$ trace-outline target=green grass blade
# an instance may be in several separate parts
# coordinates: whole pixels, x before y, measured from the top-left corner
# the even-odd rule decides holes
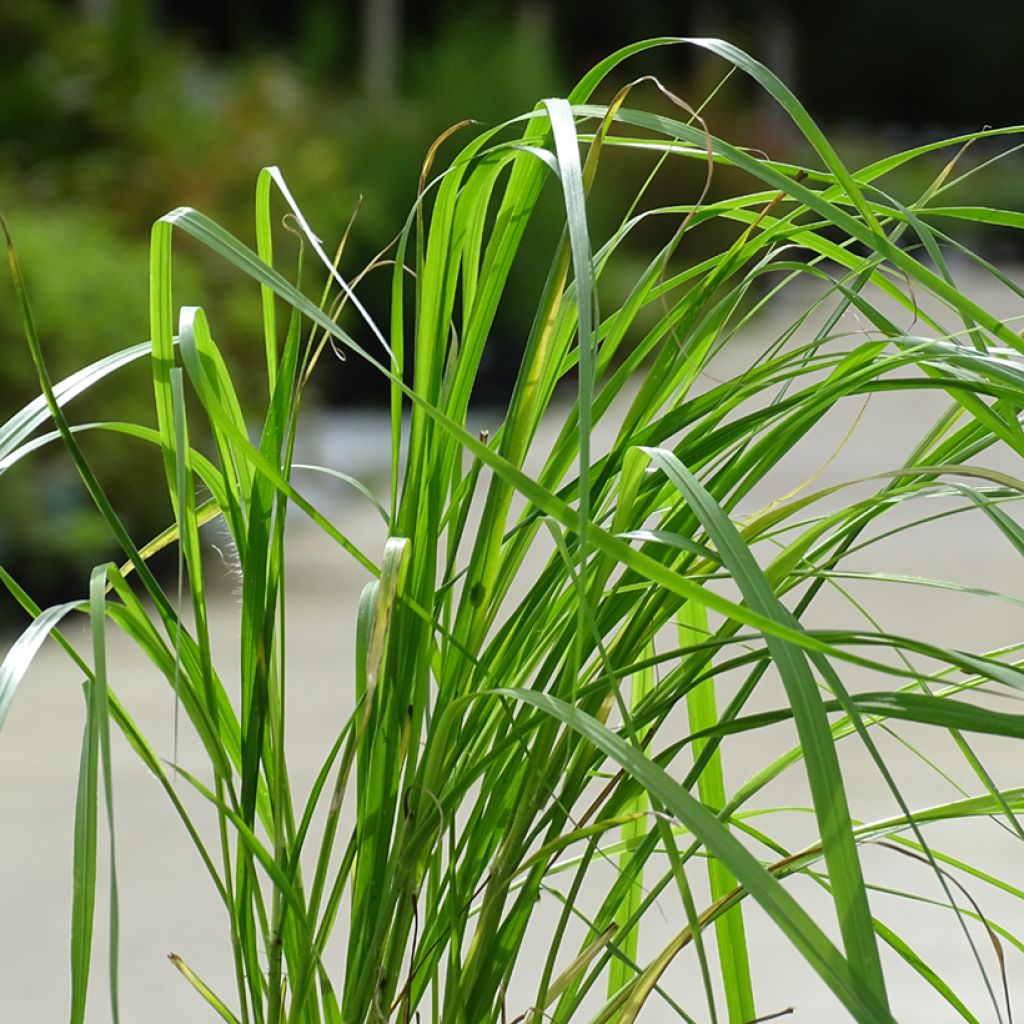
[[[863,984],[885,1006],[885,986],[839,764],[821,697],[802,651],[769,635],[766,641],[789,698],[800,739],[815,808],[826,851],[838,919],[851,965]],[[795,628],[796,622],[779,601],[735,528],[708,494],[673,455],[659,450],[650,450],[651,458],[675,485],[704,526],[749,604],[763,613]]]
[[[571,252],[578,313],[578,449],[580,465],[586,467],[590,465],[591,412],[594,383],[594,349],[593,326],[596,308],[592,255],[587,218],[582,167],[580,163],[578,142],[570,106],[566,100],[546,100],[554,143],[559,177],[562,187]],[[578,500],[578,522],[576,530],[579,546],[579,563],[577,573],[581,588],[585,585],[583,568],[587,558],[587,533],[590,520],[589,474],[581,474]],[[585,628],[584,614],[586,599],[581,590],[579,632],[583,636]]]
[[[104,776],[111,855],[110,936],[110,987],[112,1020],[118,1021],[118,930],[117,893],[110,766],[105,639],[105,601],[106,567],[98,567],[91,575],[89,602],[94,654],[94,672],[86,687],[86,721],[83,738],[75,810],[71,944],[71,974],[72,984],[70,1018],[72,1024],[84,1023],[92,956],[97,856],[97,833],[100,775]]]
[[[610,963],[608,981],[608,996],[613,996],[629,982],[634,975],[629,966],[630,962],[636,962],[639,943],[639,926],[629,927],[628,922],[632,921],[637,913],[643,897],[643,870],[642,865],[636,873],[625,899],[616,912],[616,928],[615,945],[622,956],[616,956]],[[621,813],[631,818],[621,826],[621,839],[626,848],[619,857],[619,871],[627,869],[632,856],[629,848],[648,832],[648,824],[645,817],[648,807],[648,799],[642,790],[634,799],[624,804]],[[655,687],[653,667],[639,672],[633,676],[630,697],[630,702],[634,711]]]
[[[227,1006],[213,991],[177,954],[171,953],[168,958],[174,966],[212,1009],[228,1024],[242,1024],[230,1010]]]
[[[887,1009],[860,980],[856,972],[809,916],[770,873],[727,831],[718,818],[687,792],[664,771],[591,716],[550,695],[532,691],[500,688],[491,692],[538,708],[580,734],[639,781],[649,793],[692,832],[730,871],[754,898],[851,1013],[855,1020],[868,1024],[894,1020]]]
[[[5,721],[16,691],[38,650],[60,621],[71,612],[82,609],[83,602],[73,601],[51,607],[40,613],[9,648],[0,667],[0,730]]]
[[[103,792],[108,834],[109,866],[109,983],[112,1021],[116,1024],[120,1019],[119,998],[119,895],[117,876],[112,772],[110,747],[108,685],[105,633],[106,623],[106,587],[108,566],[100,566],[93,571],[90,583],[90,616],[92,631],[94,659],[94,674],[87,684],[90,696],[88,714],[95,719],[95,725],[98,735],[99,759],[103,780]]]
[[[150,354],[151,346],[148,341],[104,357],[53,385],[53,394],[57,405],[62,408],[74,398],[86,392],[97,383],[122,367]],[[30,402],[0,426],[0,461],[6,460],[12,451],[20,445],[43,423],[50,418],[50,411],[45,394],[41,395]]]
[[[729,1016],[730,1024],[741,1024],[756,1017],[747,943],[741,907],[737,906],[716,919],[715,930],[718,946],[718,956]],[[686,695],[691,732],[697,733],[719,722],[714,686],[714,677],[710,677]],[[720,747],[712,754],[698,778],[698,791],[701,801],[712,810],[721,810],[727,802]],[[708,635],[708,623],[705,611],[689,602],[681,609],[679,630],[681,642],[698,642]],[[712,903],[722,898],[735,887],[735,878],[715,859],[709,858],[707,866]],[[694,744],[694,760],[700,756],[703,746],[698,739]]]

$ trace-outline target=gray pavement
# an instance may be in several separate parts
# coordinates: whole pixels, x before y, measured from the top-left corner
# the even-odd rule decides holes
[[[83,714],[76,674],[56,646],[45,646],[24,682],[0,738],[0,1021],[49,1023],[67,1018],[68,947],[73,805]],[[170,1024],[215,1019],[165,959],[175,951],[215,987],[230,992],[226,919],[159,787],[118,739],[114,751],[119,874],[122,912],[122,1021]],[[367,575],[305,522],[296,520],[291,535],[288,595],[289,729],[296,790],[305,792],[350,705],[356,601]],[[815,486],[893,468],[944,402],[880,394],[858,420],[860,406],[848,405],[827,420],[811,444],[800,445],[743,508],[748,513],[788,492],[822,469]],[[948,519],[863,552],[857,568],[941,577],[1022,597],[1020,563],[989,523],[977,515]],[[892,631],[980,650],[1020,640],[1024,618],[1020,605],[918,588],[851,583],[851,591]],[[918,951],[986,1022],[998,1019],[959,927],[950,911],[878,895],[874,911]],[[760,1013],[796,1008],[789,1020],[811,1022],[846,1020],[836,1004],[754,907],[748,909]],[[174,697],[140,656],[111,631],[111,683],[164,756],[172,757]],[[333,467],[372,475],[381,463],[382,420],[319,419],[305,438],[308,462],[321,457]],[[1022,847],[989,821],[930,831],[938,848],[970,857],[1012,886],[1024,887]],[[913,807],[953,798],[953,790],[904,745],[880,734],[879,745]],[[222,676],[234,679],[238,662],[238,608],[231,568],[212,558],[211,575],[220,576],[212,623]],[[366,505],[321,482],[316,493],[346,533],[375,557],[383,549],[384,527]],[[868,820],[893,813],[894,806],[874,768],[851,739],[842,752],[856,815]],[[887,955],[897,1019],[911,1024],[957,1020],[953,1011],[927,996],[905,964]],[[933,899],[939,889],[924,867],[887,848],[874,846],[863,855],[870,880],[884,886],[909,885]],[[787,746],[787,735],[769,730],[764,736],[725,745],[729,781],[737,784]],[[976,881],[968,887],[986,915],[1017,934],[1024,934],[1024,903],[1014,895]],[[975,744],[997,783],[1024,786],[1024,762],[1019,745],[984,738]],[[702,1023],[707,1019],[691,951],[667,973],[666,985]],[[947,739],[907,729],[920,751],[939,758],[973,794],[981,790]],[[105,989],[105,914],[102,896],[97,913],[97,962],[88,1020],[109,1020]],[[807,807],[806,786],[798,769],[790,771],[763,793],[758,806]],[[642,947],[650,955],[683,925],[674,899],[665,897]],[[825,595],[809,620],[816,624],[856,621],[841,595]],[[727,355],[729,360],[748,358],[779,325],[764,317]],[[1024,954],[1004,943],[1009,984],[1019,1012],[1024,1003]],[[979,284],[979,299],[1009,318],[1024,313],[1024,303]],[[806,814],[793,810],[776,829],[797,844],[811,834]],[[203,766],[196,739],[183,728],[178,755],[186,766]],[[998,985],[993,950],[981,928],[971,930],[991,980]],[[528,1006],[530,959],[525,960],[522,991],[510,991],[510,1009]],[[786,883],[820,910],[825,901],[808,880]],[[782,692],[768,679],[759,702],[764,708],[782,705]],[[553,918],[543,910],[535,923],[539,949]],[[651,1006],[650,1021],[669,1020],[667,1011]],[[852,438],[822,471],[855,421]],[[848,686],[871,685],[862,675],[849,673]],[[82,623],[68,630],[88,648]],[[1019,472],[1020,467],[1004,456],[1000,467]]]

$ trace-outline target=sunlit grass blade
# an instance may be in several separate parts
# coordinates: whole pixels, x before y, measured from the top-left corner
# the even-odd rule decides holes
[[[105,613],[107,566],[101,566],[93,571],[90,583],[90,617],[92,629],[94,660],[94,676],[87,684],[90,694],[88,715],[95,718],[99,742],[99,764],[103,781],[103,801],[105,807],[108,837],[109,877],[109,913],[108,924],[109,984],[112,1021],[116,1024],[120,1019],[119,969],[120,955],[119,933],[120,929],[119,896],[116,853],[112,768],[110,742],[110,709],[109,705],[106,648],[106,617]]]
[[[146,342],[102,358],[55,384],[53,388],[54,398],[58,406],[62,407],[80,394],[86,393],[94,385],[122,367],[151,354],[151,345]],[[4,461],[20,445],[42,424],[51,417],[46,395],[41,395],[30,402],[0,426],[0,462]]]
[[[639,926],[628,927],[628,923],[634,919],[642,899],[643,891],[643,872],[641,866],[630,886],[627,896],[616,913],[616,934],[615,945],[622,956],[613,958],[609,968],[608,993],[611,997],[627,984],[632,974],[627,965],[629,961],[636,962],[639,939]],[[620,868],[627,868],[631,856],[629,847],[648,832],[649,825],[646,819],[648,804],[646,793],[642,791],[635,798],[624,805],[621,812],[631,818],[621,826],[622,843],[627,847],[620,856]],[[654,676],[652,667],[635,673],[631,683],[630,702],[634,711],[654,688]]]
[[[718,946],[718,957],[726,998],[730,1022],[740,1024],[756,1017],[742,909],[736,907],[715,920],[715,930]],[[689,692],[687,706],[691,731],[696,734],[718,722],[718,715],[713,676]],[[720,748],[712,754],[698,777],[698,792],[702,802],[711,809],[722,809],[727,802]],[[699,642],[709,633],[706,613],[691,603],[686,603],[680,614],[679,632],[682,643]],[[715,901],[725,896],[735,885],[735,880],[716,859],[710,858],[707,865],[711,900]],[[698,758],[703,748],[702,741],[694,740],[694,758]]]
[[[635,751],[619,737],[588,715],[549,695],[527,690],[497,689],[495,694],[533,705],[551,715],[582,735],[644,785],[645,789],[691,830],[745,887],[857,1020],[865,1022],[892,1021],[890,1013],[859,980],[858,975],[804,910],[739,842],[731,836],[718,819],[655,764]]]
[[[204,1000],[222,1019],[230,1024],[240,1024],[239,1020],[213,991],[177,954],[171,953],[168,958],[174,966]]]
[[[31,666],[33,657],[59,622],[71,612],[82,608],[82,601],[74,601],[51,607],[39,613],[10,647],[0,667],[0,729],[4,723],[16,691],[24,676]]]

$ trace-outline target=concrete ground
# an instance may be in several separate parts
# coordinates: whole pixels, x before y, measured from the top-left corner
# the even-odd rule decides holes
[[[54,1022],[67,1016],[69,912],[74,791],[83,716],[75,672],[61,650],[44,646],[19,691],[0,739],[0,1022]],[[215,1019],[166,959],[176,951],[204,978],[229,993],[226,922],[212,889],[158,786],[118,739],[114,752],[122,949],[122,1021],[164,1024]],[[296,521],[291,535],[287,636],[290,679],[290,737],[296,790],[305,792],[350,705],[355,611],[365,573],[305,522]],[[852,436],[815,485],[895,467],[945,403],[880,394],[859,419],[860,407],[851,405],[829,418],[810,445],[800,445],[742,510],[749,513],[800,485],[827,462],[855,423]],[[983,516],[951,517],[862,553],[857,568],[937,577],[1024,597],[1019,559]],[[1021,640],[1024,617],[1021,605],[917,587],[861,583],[852,589],[889,630],[979,651]],[[872,907],[968,1002],[982,1022],[998,1019],[959,926],[950,912],[878,894]],[[795,1009],[785,1020],[819,1023],[847,1018],[769,924],[752,908],[748,911],[760,1013]],[[110,631],[111,683],[164,757],[172,757],[174,696],[138,654]],[[373,419],[322,421],[305,437],[310,459],[321,457],[333,467],[367,472],[386,461],[381,422]],[[930,831],[939,849],[971,857],[993,875],[1024,890],[1024,858],[1019,844],[989,821]],[[953,798],[953,790],[904,745],[880,734],[879,745],[913,807]],[[219,578],[212,622],[222,676],[230,681],[238,664],[238,609],[230,565],[213,559],[210,572]],[[887,955],[895,1016],[910,1024],[958,1020],[952,1010],[928,996],[905,964]],[[341,494],[340,486],[317,492],[344,532],[374,557],[382,551],[385,529],[367,506]],[[868,819],[893,814],[893,804],[869,761],[848,740],[843,761],[857,816]],[[870,880],[884,886],[906,885],[932,898],[939,889],[924,867],[880,845],[863,854]],[[768,731],[763,738],[732,741],[724,747],[730,781],[737,784],[787,746],[783,735]],[[1019,935],[1024,933],[1024,904],[1018,896],[974,880],[967,888],[987,916]],[[998,784],[1024,786],[1024,758],[1019,745],[981,738],[974,744]],[[690,954],[666,975],[666,985],[702,1023],[708,1019]],[[948,742],[909,728],[904,734],[947,765],[972,794],[981,788]],[[88,1021],[109,1020],[104,974],[105,912],[102,896],[97,911],[97,962]],[[759,806],[807,807],[806,785],[798,770],[789,771],[762,796]],[[674,901],[668,899],[643,947],[650,955],[682,926]],[[856,621],[848,603],[836,595],[826,595],[809,620],[817,625]],[[1008,983],[1019,1010],[1024,998],[1024,954],[1004,942]],[[749,358],[779,324],[762,320],[729,354],[729,360]],[[1024,302],[978,285],[981,300],[1008,318],[1024,313]],[[1000,986],[992,944],[977,927],[971,931],[992,983]],[[776,835],[809,836],[806,816],[794,810],[776,826]],[[202,766],[201,754],[192,735],[182,730],[178,757],[187,765]],[[824,902],[811,882],[786,883],[824,915]],[[538,948],[553,919],[544,912],[537,918]],[[766,687],[763,707],[781,706],[782,694]],[[526,990],[510,994],[510,1007],[529,1004]],[[89,649],[80,622],[67,631]],[[652,1006],[650,1021],[671,1019],[667,1011]],[[1020,473],[1020,466],[1004,458],[1001,467]],[[865,685],[855,672],[848,685]]]

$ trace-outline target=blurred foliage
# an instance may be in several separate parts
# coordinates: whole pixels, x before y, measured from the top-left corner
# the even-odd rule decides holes
[[[70,17],[42,0],[29,0],[25,5],[0,11],[0,88],[23,101],[0,105],[0,182],[6,210],[59,209],[68,203],[98,210],[111,229],[105,244],[113,253],[125,238],[144,238],[152,221],[177,205],[191,205],[212,215],[245,240],[252,242],[253,183],[259,167],[278,163],[311,224],[331,250],[358,207],[343,268],[351,277],[398,233],[414,198],[424,157],[432,142],[455,122],[467,117],[491,124],[528,108],[540,97],[563,88],[542,24],[525,17],[509,25],[468,12],[412,54],[403,96],[385,105],[369,103],[312,60],[310,67],[274,52],[255,51],[225,59],[211,56],[179,38],[156,34],[145,37],[145,60],[133,63],[110,59],[110,27],[97,20]],[[254,326],[242,309],[252,305],[250,291],[211,262],[199,267],[211,291],[235,311],[221,331],[246,334]],[[56,347],[74,347],[73,339],[65,335],[52,339]],[[228,337],[228,348],[249,340]],[[317,54],[311,41],[301,49]]]
[[[152,221],[177,205],[195,205],[252,244],[253,187],[258,168],[278,163],[311,223],[332,250],[358,207],[342,270],[352,276],[398,233],[414,198],[423,158],[434,138],[466,115],[490,122],[513,115],[561,86],[541,27],[524,20],[510,26],[467,14],[414,56],[404,96],[385,106],[369,104],[337,85],[328,63],[302,65],[274,52],[251,52],[224,59],[204,53],[183,38],[153,33],[144,38],[144,59],[133,60],[121,26],[73,13],[43,0],[0,6],[0,95],[19,99],[0,104],[0,195],[26,274],[42,342],[55,380],[148,336],[148,230]],[[69,463],[54,445],[4,475],[0,511],[0,561],[44,601],[57,597],[84,578],[84,569],[110,554],[105,535]],[[237,367],[242,391],[261,385],[263,361],[256,289],[198,251],[184,250],[175,261],[175,287],[178,304],[202,304]],[[153,453],[121,436],[91,433],[85,446],[136,538],[143,542],[166,525],[168,511],[145,493],[122,486]],[[0,342],[8,356],[0,365],[0,422],[39,393],[9,281],[0,284]],[[118,391],[118,408],[129,418],[145,422],[152,389],[138,367],[129,367],[69,409],[73,423],[103,420],[105,396]],[[325,362],[325,390],[336,397],[365,396],[356,365]],[[303,50],[315,58],[318,32],[311,22]],[[319,293],[321,275],[306,271],[311,291]],[[281,257],[294,260],[294,238]]]
[[[99,211],[66,203],[51,207],[18,207],[9,218],[32,295],[35,324],[46,349],[51,377],[56,381],[105,355],[147,337],[148,250],[144,241],[129,241],[119,236]],[[4,565],[18,577],[31,577],[35,587],[46,593],[61,591],[62,577],[80,579],[108,542],[67,457],[52,444],[9,471],[2,480],[3,515],[0,519],[0,553]],[[168,510],[133,496],[123,482],[134,478],[144,456],[141,446],[120,437],[97,432],[83,440],[112,494],[125,501],[135,531],[156,533]],[[7,356],[1,367],[4,419],[39,394],[39,383],[20,333],[21,327],[10,282],[5,280],[0,296],[0,327]],[[97,392],[73,402],[69,409],[76,422],[100,421],[116,392],[118,413],[148,421],[152,391],[142,366],[130,366],[102,384]]]
[[[278,163],[314,229],[331,252],[357,210],[341,267],[352,278],[397,235],[415,196],[424,157],[437,136],[466,117],[489,125],[529,109],[540,96],[564,93],[572,76],[564,71],[564,9],[545,3],[446,5],[428,31],[423,10],[406,11],[409,30],[400,96],[387,102],[365,100],[357,85],[358,27],[352,6],[310,1],[292,12],[291,27],[276,40],[264,12],[232,20],[236,35],[213,48],[156,24],[176,20],[151,0],[115,0],[97,5],[21,0],[0,6],[0,108],[0,209],[9,217],[28,277],[42,338],[56,378],[147,336],[147,235],[152,221],[178,205],[196,206],[252,244],[253,185],[259,167]],[[63,457],[53,453],[14,468],[0,488],[0,562],[15,569],[19,550],[51,551],[52,560],[27,567],[41,597],[52,596],[104,554],[90,508]],[[204,306],[245,391],[260,386],[263,361],[258,299],[253,288],[200,251],[184,248],[176,258],[176,300]],[[8,356],[0,365],[0,422],[38,393],[8,282],[0,287],[0,342]],[[737,78],[715,99],[709,123],[718,135],[751,139],[772,153],[784,153],[788,139],[750,103],[749,89]],[[521,349],[524,317],[507,305],[495,325],[482,368],[480,390],[492,400],[503,394]],[[314,380],[324,398],[354,404],[384,397],[378,379],[355,362],[324,361]],[[614,232],[636,176],[649,174],[652,161],[642,153],[609,176],[592,207],[597,241]],[[695,199],[704,183],[700,161],[669,161],[650,187],[658,205]],[[100,475],[113,490],[141,456],[138,443],[97,436],[89,445]],[[695,104],[717,86],[721,69],[691,57],[682,71],[665,69],[666,84]],[[164,525],[166,511],[139,494],[118,497],[140,542]],[[545,259],[517,268],[514,289],[526,311],[535,305]],[[680,251],[689,260],[723,246],[718,223],[695,232]],[[132,390],[140,417],[150,398],[150,386],[129,368],[108,386]],[[381,272],[365,279],[360,292],[371,308],[386,309],[389,277]],[[1020,176],[1007,173],[995,185],[1004,206],[1019,206]],[[553,220],[540,217],[529,242],[544,254],[555,242]],[[102,418],[102,388],[71,410],[79,422]],[[636,230],[637,245],[651,246],[651,232],[670,234],[677,225],[651,222]],[[626,272],[602,283],[614,305],[632,284]],[[63,528],[41,544],[34,531],[57,511]],[[730,195],[735,183],[720,171],[708,196]],[[282,234],[281,262],[295,261],[295,238]],[[305,283],[318,294],[322,277],[306,260]],[[850,151],[870,159],[871,140],[861,135]],[[579,51],[599,44],[585,31],[577,41]],[[921,194],[912,180],[903,199]],[[680,111],[664,100],[666,114]]]

